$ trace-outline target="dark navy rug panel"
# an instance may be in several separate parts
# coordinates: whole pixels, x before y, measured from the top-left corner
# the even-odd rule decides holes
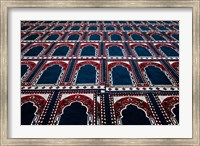
[[[113,85],[132,85],[132,83],[130,75],[128,70],[124,67],[120,66],[117,66],[113,68],[112,75],[113,81]]]
[[[35,113],[37,109],[34,105],[33,107],[33,103],[29,102],[24,104],[21,106],[21,125],[30,125],[32,123],[33,119],[35,116],[34,112]]]
[[[129,26],[123,26],[123,29],[126,30],[134,30]]]
[[[62,30],[63,28],[63,26],[58,26],[53,29],[54,30]]]
[[[46,40],[56,40],[60,37],[59,36],[58,34],[52,34],[54,35],[50,35],[49,38],[48,36]]]
[[[157,41],[165,41],[165,38],[162,36],[158,34],[152,34],[152,37]]]
[[[70,29],[73,30],[79,30],[80,28],[80,26],[74,26]]]
[[[165,74],[164,75],[163,71],[156,67],[152,66],[147,66],[149,67],[145,68],[146,72],[147,75],[153,85],[170,85],[172,84]]]
[[[87,46],[83,48],[81,52],[81,56],[95,56],[95,47],[93,46]]]
[[[160,30],[168,30],[166,27],[162,26],[158,26],[156,27]]]
[[[146,72],[147,75],[153,85],[170,85],[172,84],[165,74],[164,75],[163,71],[156,67],[152,66],[147,66],[149,67],[145,68]]]
[[[52,55],[53,56],[66,56],[69,50],[69,47],[67,46],[60,46],[62,47],[58,47],[54,52]]]
[[[180,55],[173,49],[167,46],[162,46],[160,47],[163,52],[168,56],[176,56],[176,57]]]
[[[78,73],[77,79],[76,82],[78,84],[91,83],[95,83],[96,81],[96,71],[94,66],[90,65],[86,65],[82,67],[81,67]]]
[[[123,56],[123,53],[121,48],[117,46],[112,46],[110,47],[109,48],[109,56]]]
[[[178,41],[179,41],[179,34],[172,34],[173,37]]]
[[[138,56],[152,56],[148,49],[142,46],[137,46],[136,45],[135,50]]]
[[[25,56],[38,56],[40,53],[44,48],[43,46],[36,46],[30,49],[29,48],[29,52],[28,50],[24,55]]]
[[[178,30],[179,30],[179,26],[177,25],[175,26],[174,27]]]
[[[57,81],[60,75],[62,67],[61,67],[58,65],[54,65],[49,67],[43,72],[43,73],[39,80],[38,80],[37,84],[53,84],[57,83]]]
[[[97,26],[91,26],[87,29],[90,30],[97,30]]]
[[[21,27],[21,30],[25,30],[29,28],[31,26],[25,26]]]
[[[100,39],[100,35],[96,34],[92,34],[90,37],[90,40],[99,41]]]
[[[120,35],[116,34],[112,34],[111,36],[111,40],[116,41],[121,41],[122,39]]]
[[[73,34],[69,36],[68,39],[69,40],[78,40],[80,36],[77,34]]]
[[[116,29],[112,26],[108,26],[107,25],[106,30],[114,30]]]
[[[140,26],[140,29],[144,31],[147,31],[152,30],[147,26]]]
[[[43,30],[47,27],[45,26],[40,26],[35,29],[36,30]]]
[[[40,35],[38,34],[32,34],[25,39],[26,40],[34,40]]]
[[[82,106],[81,103],[77,102],[73,103],[72,102],[71,106],[69,106],[65,108],[60,120],[59,125],[87,125],[87,116],[86,111],[87,111],[86,107]]]
[[[138,34],[132,34],[131,36],[133,40],[137,40],[140,41],[144,40],[144,38]]]
[[[150,121],[149,120],[146,116],[145,112],[137,107],[133,105],[128,105],[122,112],[122,124],[125,125],[151,125]]]

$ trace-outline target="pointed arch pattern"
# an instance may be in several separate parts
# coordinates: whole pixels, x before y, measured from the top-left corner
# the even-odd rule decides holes
[[[51,102],[52,98],[54,92],[52,91],[43,91],[39,90],[41,91],[36,90],[34,91],[29,91],[25,90],[21,92],[21,106],[27,103],[32,103],[35,108],[36,106],[36,110],[34,114],[36,116],[33,119],[32,124],[35,125],[40,125],[43,123],[46,113],[47,115],[47,110],[49,107],[49,103]],[[27,111],[22,111],[25,112]]]
[[[115,56],[119,56],[126,57],[128,53],[127,52],[124,45],[121,43],[106,43],[105,45],[105,49],[107,50],[104,51],[107,56],[110,57]],[[113,52],[111,55],[110,51],[113,50],[112,52]],[[116,48],[116,52],[115,50]]]
[[[95,106],[95,101],[90,98],[87,96],[83,94],[73,94],[75,95],[71,95],[59,101],[58,106],[55,117],[58,117],[56,118],[55,118],[54,123],[57,123],[58,124],[60,119],[59,119],[61,115],[62,115],[65,108],[70,106],[73,103],[77,103],[75,102],[81,103],[81,105],[86,107],[87,111],[86,112],[87,116],[91,116],[94,117],[86,120],[91,120],[90,121],[92,125],[94,125],[95,119],[94,120],[95,112],[94,108]],[[89,125],[89,121],[87,122]]]
[[[165,75],[166,76],[173,86],[178,85],[178,81],[174,78],[173,77],[173,76],[162,64],[150,61],[148,62],[144,62],[139,64],[139,67],[141,71],[143,74],[143,75],[146,79],[148,83],[150,83],[151,86],[153,86],[153,83],[152,85],[151,81],[146,73],[146,70],[145,69],[150,66],[154,66],[156,68],[160,69]]]
[[[28,56],[25,56],[26,53],[30,51],[30,50],[35,48],[36,47],[40,47],[43,49],[39,52],[38,53],[36,56],[35,55],[33,56],[29,55],[28,57],[37,57],[37,58],[40,57],[44,57],[45,52],[48,50],[51,44],[49,43],[34,43],[30,44],[27,48],[26,46],[25,49],[23,49],[21,53],[23,58],[25,58]],[[34,50],[31,51],[34,52]]]
[[[36,125],[39,122],[43,112],[46,104],[47,102],[45,98],[39,95],[35,94],[31,95],[26,95],[21,97],[21,107],[27,103],[33,103],[33,106],[37,107],[36,108],[36,110],[34,114],[33,112],[34,116],[31,123],[32,124]],[[20,111],[23,112],[29,112],[27,111]],[[22,117],[25,118],[27,117]]]
[[[108,73],[107,75],[108,81],[111,87],[115,86],[114,85],[112,73],[113,72],[113,68],[120,66],[121,67],[127,70],[128,74],[128,77],[126,74],[126,78],[127,76],[129,81],[130,82],[132,83],[128,85],[131,86],[136,86],[136,80],[137,80],[135,76],[134,72],[130,64],[126,62],[111,62],[113,63],[109,63],[108,66]],[[117,85],[120,86],[127,86],[124,84],[120,84],[122,85]]]
[[[162,56],[169,57],[177,57],[178,59],[179,55],[179,48],[178,48],[172,44],[166,43],[155,43],[154,45],[157,50],[159,50],[159,51]],[[170,49],[168,53],[169,55],[170,52],[172,53],[172,54],[168,56],[165,51],[164,53],[163,51],[164,50],[160,49],[164,47],[169,48]],[[172,55],[175,54],[177,55]],[[165,50],[167,50],[166,48]],[[171,51],[170,50],[173,50]]]
[[[74,43],[59,43],[55,45],[49,54],[51,56],[58,56],[56,55],[55,54],[58,48],[59,49],[64,47],[65,48],[66,46],[66,50],[68,47],[68,50],[65,51],[65,54],[63,53],[62,52],[63,56],[71,56],[72,54],[73,49],[75,45]]]
[[[49,41],[58,41],[63,35],[63,33],[61,32],[51,32],[53,33],[48,33],[47,36],[43,39],[48,42]]]
[[[143,32],[143,31],[145,32],[148,31],[146,32],[151,31],[151,27],[150,27],[147,25],[138,25],[139,29]]]
[[[32,33],[27,33],[27,35],[22,36],[22,38],[21,39],[26,42],[30,42],[38,40],[40,37],[41,39],[41,35],[42,36],[46,33],[42,32],[30,32]]]
[[[116,31],[117,29],[115,25],[111,24],[105,24],[104,26],[104,30],[107,31]]]
[[[75,86],[76,84],[77,79],[80,69],[85,66],[86,66],[90,65],[88,66],[94,67],[96,74],[95,72],[96,76],[95,79],[95,83],[87,83],[93,85],[98,85],[100,83],[101,79],[100,69],[101,67],[100,62],[90,61],[83,61],[78,63],[77,62],[74,73],[73,74],[72,82]]]
[[[64,40],[69,41],[78,41],[82,39],[83,33],[84,32],[75,31],[73,32],[68,33]]]
[[[89,30],[87,31],[98,31],[100,28],[100,26],[94,23],[92,24],[90,24],[87,29]]]
[[[128,24],[123,24],[120,26],[122,31],[133,31],[134,29],[132,25]]]
[[[74,24],[69,28],[71,31],[75,31],[82,30],[83,25],[81,24]]]
[[[156,55],[154,51],[152,51],[149,45],[141,43],[135,43],[133,44],[131,43],[129,44],[131,48],[134,55],[139,57],[142,56],[146,56],[151,57],[149,56],[154,57],[156,56]],[[138,48],[136,47],[141,47],[145,49],[146,51],[145,50],[144,55],[143,55],[142,51],[139,55],[136,49]]]
[[[72,103],[79,103],[84,107],[87,109],[87,124],[90,125],[99,125],[101,122],[102,116],[104,116],[104,114],[101,109],[102,109],[101,101],[99,100],[97,96],[97,92],[93,90],[85,90],[84,92],[80,91],[79,93],[77,92],[71,91],[61,90],[56,97],[55,103],[50,116],[50,121],[49,119],[48,124],[53,125],[58,125],[61,117],[66,107],[70,107]]]
[[[101,32],[89,32],[87,35],[87,39],[85,40],[92,41],[102,41],[103,35]]]
[[[26,114],[26,110],[29,110],[30,116],[21,123],[36,125],[61,125],[66,124],[79,125],[80,123],[90,125],[154,125],[178,125],[179,123],[179,107],[179,21],[138,21],[132,20],[126,21],[122,20],[112,21],[97,20],[85,21],[69,21],[65,20],[55,21],[44,21],[21,21],[21,99],[22,119]],[[73,118],[73,114],[80,112],[80,116]],[[70,121],[63,120],[67,118],[71,119]],[[159,81],[162,79],[169,81]],[[142,121],[138,120],[137,118],[144,120]],[[72,115],[72,119],[68,117]],[[84,119],[82,123],[81,118]]]
[[[146,34],[151,38],[152,41],[159,42],[165,42],[169,40],[166,36],[159,32],[150,32]]]
[[[44,66],[40,68],[40,69],[35,76],[35,78],[34,78],[32,83],[35,85],[37,84],[37,83],[40,79],[44,72],[50,67],[55,66],[53,65],[57,65],[62,68],[61,69],[61,70],[58,77],[56,84],[57,86],[62,81],[64,76],[65,76],[67,70],[68,64],[67,62],[61,61],[53,61],[51,62],[46,62],[46,64],[42,65]]]
[[[27,95],[22,97],[21,100],[21,105],[22,105],[28,102],[33,102],[37,107],[38,108],[37,113],[38,114],[40,115],[42,112],[46,103],[47,102],[45,98],[39,95],[33,95],[35,94],[31,95]]]
[[[154,121],[151,122],[153,123],[151,124],[156,124],[154,123],[155,121],[155,120],[153,116],[153,112],[152,114],[150,107],[147,102],[144,101],[134,97],[129,96],[127,97],[125,96],[114,103],[115,114],[116,116],[116,120],[118,120],[122,118],[122,111],[129,105],[133,105],[137,106],[137,107],[145,112],[147,118]],[[117,121],[117,123],[119,122],[121,121]]]
[[[83,57],[96,57],[100,55],[100,52],[99,45],[100,47],[99,43],[82,43],[81,45],[80,43],[78,54],[78,56]]]
[[[132,41],[145,41],[148,39],[140,32],[128,32],[127,35],[129,36],[129,40]]]
[[[38,31],[49,29],[48,28],[48,26],[42,25],[39,26],[34,29]]]
[[[60,24],[58,25],[57,25],[53,27],[52,28],[53,31],[58,31],[62,30],[66,28],[66,25]]]
[[[163,25],[157,25],[153,27],[157,27],[155,28],[159,31],[168,31],[169,29],[167,26]]]
[[[120,32],[108,32],[109,41],[123,41],[124,39],[124,37],[122,33]]]

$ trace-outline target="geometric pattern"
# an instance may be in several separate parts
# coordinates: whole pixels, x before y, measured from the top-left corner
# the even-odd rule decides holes
[[[179,125],[179,21],[147,21],[142,21],[21,21],[21,125]]]

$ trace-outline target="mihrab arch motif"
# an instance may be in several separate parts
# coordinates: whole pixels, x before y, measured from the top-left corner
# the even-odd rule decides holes
[[[74,77],[74,84],[83,84],[81,85],[87,84],[85,85],[89,84],[94,85],[99,83],[101,77],[99,73],[100,71],[100,64],[96,62],[92,61],[84,61],[82,62],[77,64],[76,67],[76,71]]]
[[[36,84],[58,84],[61,79],[63,75],[65,70],[66,70],[68,64],[66,62],[58,61],[59,62],[54,61],[56,62],[51,62],[44,65],[38,78],[36,82],[38,83]]]
[[[176,82],[173,79],[173,78],[163,65],[159,64],[160,63],[150,62],[144,62],[139,65],[140,68],[147,80],[148,81],[153,85],[172,85]]]
[[[72,41],[77,41],[81,38],[82,34],[81,32],[72,32],[67,35],[67,39],[65,40]]]
[[[86,107],[87,111],[86,109],[85,114],[87,114],[87,119],[87,123],[82,122],[84,123],[82,124],[88,124],[86,125],[93,124],[94,124],[94,117],[93,119],[94,113],[94,101],[90,98],[84,95],[80,94],[75,94],[77,95],[71,95],[63,99],[59,102],[59,105],[57,110],[56,117],[58,117],[57,120],[59,119],[59,121],[62,120],[62,119],[60,119],[62,115],[63,113],[64,115],[64,110],[65,108],[70,106],[74,103],[81,103],[82,106]],[[81,116],[81,118],[85,118],[85,116]],[[81,119],[85,121],[86,119]],[[59,124],[58,120],[57,123]],[[76,120],[76,119],[77,118],[73,119]],[[64,119],[64,120],[68,120],[66,119]],[[80,123],[79,124],[80,126]]]
[[[129,105],[133,105],[137,107],[135,111],[133,112],[137,112],[137,110],[139,110],[139,114],[140,114],[142,118],[144,118],[145,123],[144,124],[155,124],[155,119],[154,121],[153,115],[149,106],[146,102],[137,98],[133,97],[124,97],[120,99],[114,103],[115,114],[116,118],[118,124],[123,124],[122,117],[123,119],[123,110],[126,110]],[[133,124],[134,123],[137,123],[138,118],[136,118],[136,121],[132,120],[132,126]],[[124,125],[125,123],[127,124],[129,123],[124,121]],[[149,119],[149,123],[148,122]],[[141,110],[143,111],[140,111]]]
[[[47,101],[46,100],[45,98],[39,95],[35,94],[31,95],[28,95],[22,96],[21,101],[21,108],[26,108],[24,109],[25,110],[21,109],[21,124],[24,125],[37,124],[37,122],[42,113]]]
[[[128,63],[122,62],[113,62],[108,65],[109,76],[107,77],[111,80],[110,81],[111,86],[127,86],[127,85],[131,86],[135,86],[135,80],[136,80],[131,67]]]

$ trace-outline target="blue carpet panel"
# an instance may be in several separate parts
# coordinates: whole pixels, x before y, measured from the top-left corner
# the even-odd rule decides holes
[[[21,21],[21,125],[179,125],[179,21],[98,21],[64,21]]]

